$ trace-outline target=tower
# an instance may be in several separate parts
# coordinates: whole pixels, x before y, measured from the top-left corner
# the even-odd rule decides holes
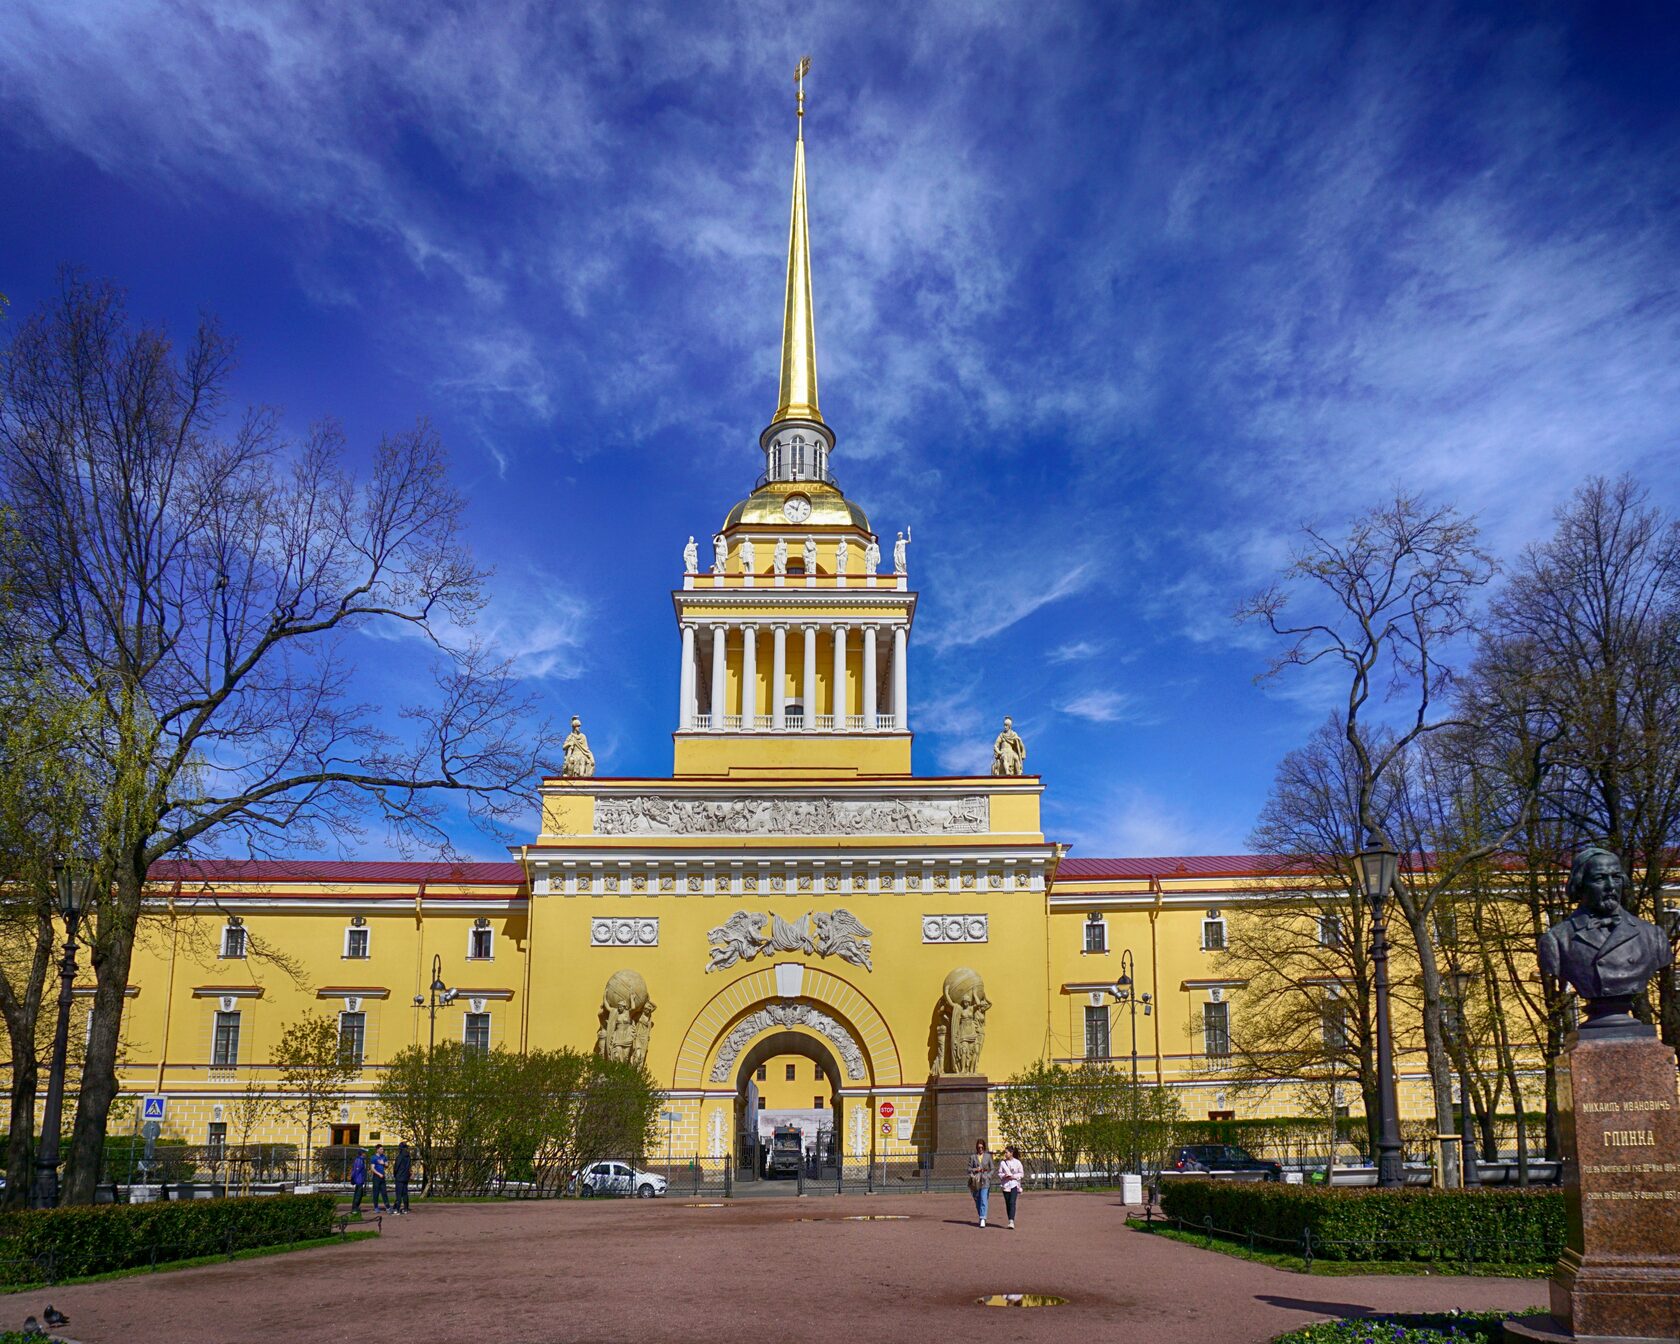
[[[731,509],[713,538],[710,564],[691,546],[681,589],[672,594],[682,642],[675,775],[900,776],[910,773],[908,646],[917,597],[909,588],[902,541],[882,547],[863,510],[844,495],[830,467],[836,436],[820,414],[808,222],[801,63],[778,396],[774,417],[758,438],[764,464],[751,493]]]

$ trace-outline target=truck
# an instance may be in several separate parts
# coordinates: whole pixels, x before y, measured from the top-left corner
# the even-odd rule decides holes
[[[772,1133],[767,1161],[767,1175],[771,1177],[797,1177],[804,1161],[804,1150],[802,1132],[798,1126],[787,1125],[775,1127]]]

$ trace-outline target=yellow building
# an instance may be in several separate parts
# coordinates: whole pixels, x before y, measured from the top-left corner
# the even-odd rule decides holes
[[[767,1111],[825,1111],[849,1157],[967,1146],[997,1118],[987,1090],[1039,1059],[1131,1058],[1131,1025],[1113,1007],[1123,948],[1134,953],[1136,985],[1158,1011],[1138,1020],[1141,1074],[1177,1088],[1191,1117],[1242,1109],[1219,1070],[1242,991],[1216,971],[1224,911],[1267,883],[1253,859],[1069,859],[1040,826],[1041,779],[1009,772],[1011,743],[1000,741],[1000,774],[953,778],[911,774],[911,647],[917,603],[902,539],[881,547],[864,509],[832,483],[835,436],[819,411],[802,137],[796,142],[779,403],[760,439],[764,469],[751,493],[726,508],[708,546],[690,540],[673,601],[679,647],[673,769],[669,777],[606,778],[575,743],[566,775],[541,781],[541,829],[505,863],[218,862],[161,866],[128,997],[122,1087],[170,1098],[166,1134],[195,1144],[227,1138],[231,1100],[251,1081],[273,1084],[270,1052],[285,1026],[311,1010],[333,1010],[365,1068],[330,1137],[344,1143],[386,1138],[369,1102],[379,1067],[402,1047],[436,1037],[511,1049],[568,1046],[644,1059],[667,1093],[673,1151],[719,1158],[735,1150],[753,1087]],[[456,996],[434,1014],[427,1000],[435,967]],[[280,951],[304,972],[296,979],[252,951]]]

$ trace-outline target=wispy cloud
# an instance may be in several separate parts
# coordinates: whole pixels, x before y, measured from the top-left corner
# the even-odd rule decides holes
[[[1076,640],[1056,647],[1044,656],[1049,664],[1063,664],[1091,659],[1103,652],[1105,646],[1097,642],[1086,640]]]
[[[1138,698],[1132,694],[1111,689],[1091,689],[1057,703],[1056,708],[1063,714],[1094,723],[1143,722],[1152,718],[1144,711]]]

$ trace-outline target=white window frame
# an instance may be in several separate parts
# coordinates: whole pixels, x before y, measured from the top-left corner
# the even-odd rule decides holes
[[[467,961],[493,961],[495,957],[495,931],[492,926],[480,927],[475,925],[469,929],[469,940],[467,952]],[[479,935],[483,935],[487,939],[488,951],[482,956],[474,954],[474,945]]]
[[[367,1014],[365,1009],[349,1010],[340,1010],[338,1017],[340,1053],[342,1059],[344,1042],[345,1018],[353,1016],[360,1019],[360,1042],[355,1062],[358,1068],[365,1064],[367,1057]]]
[[[1112,1017],[1108,1004],[1086,1005],[1084,1013],[1085,1032],[1084,1043],[1084,1059],[1106,1059],[1112,1057]],[[1105,1050],[1100,1055],[1092,1052],[1092,1023],[1098,1020],[1102,1022],[1102,1034]]]
[[[346,926],[344,935],[343,950],[343,960],[366,960],[371,958],[371,930],[367,925],[357,926]],[[353,936],[360,934],[364,942],[364,950],[360,956],[354,955],[351,951],[351,943]]]
[[[1081,947],[1082,955],[1096,955],[1107,954],[1110,950],[1106,917],[1094,913],[1088,915],[1082,927],[1082,940]],[[1091,935],[1093,930],[1099,933],[1099,946],[1091,947]]]
[[[1318,940],[1319,946],[1332,949],[1341,949],[1344,944],[1344,936],[1342,926],[1342,918],[1339,914],[1332,913],[1318,915]]]
[[[1206,1058],[1226,1059],[1231,1055],[1231,1017],[1229,1000],[1221,999],[1216,1001],[1210,1000],[1204,1003],[1202,1016],[1203,1054]],[[1210,1009],[1220,1010],[1212,1016],[1223,1016],[1222,1030],[1224,1050],[1217,1052],[1213,1051],[1210,1047],[1213,1043],[1213,1034],[1209,1029]]]
[[[219,955],[220,959],[248,959],[248,933],[242,924],[225,923],[223,927],[221,945]],[[237,940],[238,952],[230,950],[232,943]]]
[[[1216,917],[1202,919],[1201,932],[1201,951],[1206,952],[1226,951],[1228,947],[1228,931],[1226,918],[1222,914]],[[1217,928],[1218,943],[1211,943],[1209,939],[1210,930]]]
[[[238,1064],[243,1024],[241,1011],[236,1008],[232,1010],[216,1010],[212,1023],[212,1037],[211,1068],[230,1069],[237,1068]],[[221,1029],[224,1018],[232,1018],[232,1059],[217,1059],[220,1047]]]
[[[474,1019],[482,1019],[484,1024],[484,1042],[482,1048],[487,1053],[492,1047],[493,1025],[491,1012],[487,1009],[479,1013],[468,1012],[463,1015],[463,1045],[469,1048],[476,1048],[470,1038],[471,1024]]]

